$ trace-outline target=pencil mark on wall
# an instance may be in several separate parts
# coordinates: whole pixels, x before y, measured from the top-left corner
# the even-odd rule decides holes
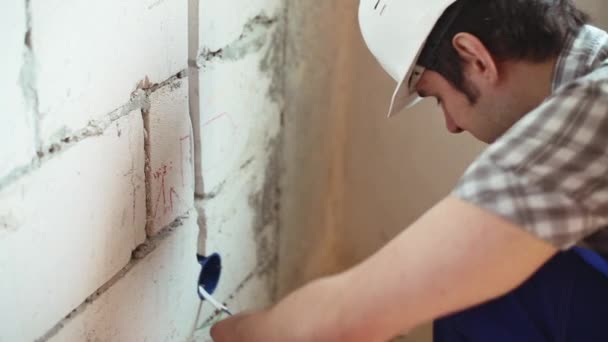
[[[209,119],[202,124],[202,127],[205,127],[210,125],[216,121],[222,118],[226,118],[231,121],[230,122],[234,129],[235,127],[236,129],[236,125],[229,114],[225,112],[224,112]]]
[[[233,141],[236,135],[238,130],[238,126],[233,119],[231,115],[224,111],[223,113],[216,115],[205,121],[202,125],[202,134],[205,135],[207,130],[215,129],[215,125],[216,126],[223,122],[227,122],[230,131],[229,136],[225,141],[229,142]],[[212,162],[207,161],[203,166],[203,172],[208,172],[217,168],[226,158],[230,156],[231,149],[235,147],[232,143],[224,146],[220,147],[220,149],[225,148],[217,155],[221,154],[221,158],[216,158],[210,161]]]
[[[382,16],[384,12],[387,7],[386,3],[385,6],[384,4],[381,10],[380,13],[381,17]]]

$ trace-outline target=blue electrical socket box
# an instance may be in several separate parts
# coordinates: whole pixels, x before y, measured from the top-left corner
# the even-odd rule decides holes
[[[197,255],[197,259],[199,264],[201,265],[201,269],[198,280],[197,292],[201,300],[204,300],[204,298],[198,290],[198,287],[203,287],[205,291],[211,294],[216,290],[219,280],[221,273],[221,258],[219,254],[215,253],[211,255],[205,256]]]

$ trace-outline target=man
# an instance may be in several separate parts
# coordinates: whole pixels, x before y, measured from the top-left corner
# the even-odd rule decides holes
[[[443,110],[449,132],[467,131],[490,146],[472,165],[451,194],[368,260],[341,274],[316,281],[295,292],[267,311],[238,316],[215,325],[211,334],[216,341],[385,341],[422,323],[435,319],[434,341],[608,341],[605,325],[608,314],[608,266],[601,254],[608,252],[608,145],[608,33],[586,24],[587,17],[566,0],[361,0],[360,21],[366,43],[387,72],[399,82],[390,111],[391,115],[416,101],[415,95],[435,97]],[[583,242],[592,249],[571,248]]]

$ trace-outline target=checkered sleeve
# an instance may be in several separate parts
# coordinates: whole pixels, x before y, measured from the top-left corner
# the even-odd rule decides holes
[[[536,109],[529,113],[486,150],[470,167],[455,188],[453,195],[515,223],[532,234],[562,249],[567,249],[608,224],[608,79],[595,79],[576,82],[561,88]]]

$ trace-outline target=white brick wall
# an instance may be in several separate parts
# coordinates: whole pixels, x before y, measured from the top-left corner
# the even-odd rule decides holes
[[[276,0],[233,0],[228,2],[201,1],[201,25],[198,64],[200,68],[201,125],[202,143],[201,155],[206,194],[197,206],[204,207],[207,218],[207,252],[223,251],[223,275],[216,297],[227,302],[233,311],[264,307],[274,298],[276,283],[276,210],[281,121],[281,94],[274,93],[280,82],[273,69],[282,67],[282,48],[283,2]],[[213,310],[205,305],[202,317],[209,317]],[[204,331],[196,337],[205,341],[210,340]],[[204,32],[216,32],[211,35]]]
[[[199,93],[190,90],[187,76],[188,2],[181,0],[98,1],[18,0],[6,4],[0,12],[0,36],[5,48],[0,57],[0,174],[0,341],[209,341],[208,331],[193,332],[193,327],[213,317],[213,310],[205,303],[196,323],[199,301],[195,290],[199,267],[196,259],[197,245],[207,252],[220,252],[225,263],[217,297],[230,303],[235,312],[268,304],[274,295],[276,252],[276,199],[281,105],[277,69],[281,67],[281,0],[200,1],[200,42],[194,42],[201,56]],[[207,195],[196,203],[207,215],[208,223],[201,236],[209,240],[197,241],[199,230],[196,216],[193,166],[196,157],[202,158]],[[204,147],[196,152],[188,104],[190,95],[200,100],[200,118]],[[209,50],[223,48],[221,55],[209,56]]]
[[[193,330],[199,302],[196,295],[197,268],[192,252],[196,247],[197,231],[195,213],[191,212],[189,217],[179,223],[171,234],[157,241],[157,247],[144,259],[136,263],[123,277],[72,320],[68,320],[65,325],[51,341],[55,342],[96,341],[187,341]]]
[[[133,249],[145,240],[144,223],[144,188],[143,127],[140,114],[136,112],[117,121],[101,136],[84,140],[64,153],[49,161],[38,170],[16,182],[0,193],[0,306],[11,310],[0,310],[0,341],[30,341],[41,336],[128,263]]]
[[[24,42],[27,30],[25,2],[21,1],[12,1],[4,3],[0,12],[0,30],[2,37],[3,50],[0,54],[0,88],[0,108],[3,112],[0,116],[0,145],[5,147],[0,149],[0,179],[16,168],[28,164],[35,155],[35,128],[32,113],[29,109],[24,96],[24,86],[26,91],[30,76],[24,68],[25,63],[31,63]]]
[[[194,155],[193,146],[193,139],[188,109],[188,84],[186,80],[181,79],[170,83],[154,92],[150,97],[151,103],[149,113],[150,160],[151,200],[149,234],[153,235],[173,221],[176,217],[181,215],[193,208],[194,191],[193,162]]]
[[[187,64],[187,4],[184,0],[139,0],[133,1],[111,0],[100,1],[56,0],[31,0],[32,31],[32,41],[38,64],[38,93],[40,105],[41,131],[43,141],[55,140],[70,131],[82,127],[87,121],[109,112],[128,101],[130,93],[139,81],[148,76],[151,82],[161,82],[185,68]]]

